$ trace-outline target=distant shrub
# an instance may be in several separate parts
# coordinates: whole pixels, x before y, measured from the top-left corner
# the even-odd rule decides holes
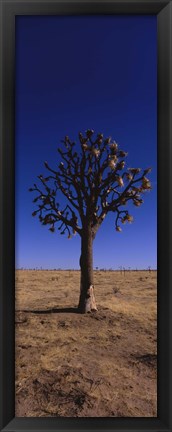
[[[113,289],[113,293],[116,294],[120,292],[120,289],[118,287],[114,287]]]
[[[56,280],[57,282],[59,279],[59,277],[52,277],[51,280],[54,281]]]

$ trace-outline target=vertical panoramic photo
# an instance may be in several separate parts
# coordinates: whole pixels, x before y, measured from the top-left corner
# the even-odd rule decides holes
[[[15,417],[157,417],[157,31],[156,16],[146,15],[78,15],[72,16],[20,16],[16,17],[15,124],[15,252],[16,273],[15,296],[16,321],[15,334]]]

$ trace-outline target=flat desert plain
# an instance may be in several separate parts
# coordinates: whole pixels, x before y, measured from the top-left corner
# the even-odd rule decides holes
[[[80,275],[79,271],[16,270],[16,417],[149,417],[157,416],[157,316],[156,271],[126,271],[125,274],[118,271],[95,271],[95,289],[98,311],[94,313],[83,315],[77,314],[76,308],[79,296]]]

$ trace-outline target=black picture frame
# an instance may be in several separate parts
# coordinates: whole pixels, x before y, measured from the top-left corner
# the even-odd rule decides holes
[[[172,131],[172,2],[161,0],[120,0],[78,1],[18,0],[0,0],[0,26],[1,30],[0,53],[0,92],[1,98],[0,113],[1,123],[0,134],[0,230],[0,355],[0,431],[41,431],[62,430],[67,432],[71,430],[92,431],[98,429],[104,431],[161,431],[166,432],[172,431],[172,387],[172,265],[170,268],[170,259],[172,255],[172,232],[170,223],[172,219],[172,152],[170,148]],[[158,35],[158,104],[157,108],[158,120],[158,414],[157,418],[15,418],[15,391],[14,382],[15,356],[14,331],[15,287],[14,275],[15,263],[14,253],[15,241],[14,231],[15,209],[15,196],[14,192],[15,174],[15,148],[14,144],[15,130],[15,113],[14,108],[15,90],[15,15],[53,15],[55,14],[71,15],[78,14],[151,14],[157,15]]]

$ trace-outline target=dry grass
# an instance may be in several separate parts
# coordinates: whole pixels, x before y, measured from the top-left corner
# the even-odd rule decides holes
[[[80,273],[76,271],[18,271],[16,273],[16,416],[28,416],[103,417],[152,417],[157,415],[156,401],[157,397],[156,350],[157,346],[156,331],[157,318],[156,301],[156,272],[138,271],[121,274],[120,272],[100,271],[95,271],[95,290],[98,309],[98,313],[83,315],[76,314],[75,308],[78,302]]]

